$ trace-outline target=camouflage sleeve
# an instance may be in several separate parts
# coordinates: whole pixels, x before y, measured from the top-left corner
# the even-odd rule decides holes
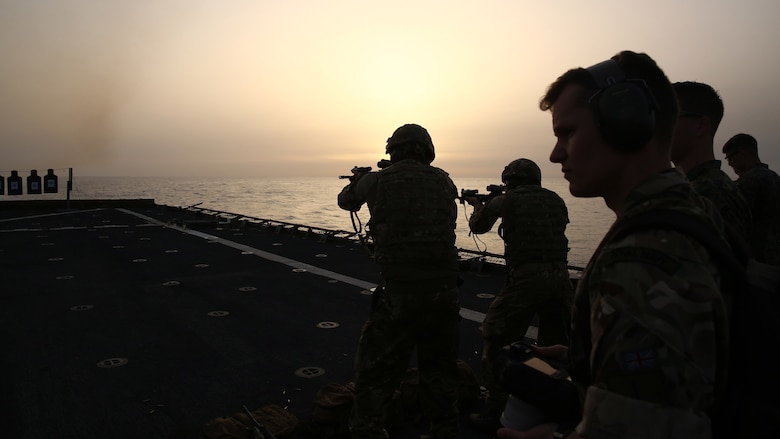
[[[675,231],[648,231],[634,234],[605,247],[596,261],[590,285],[592,351],[591,358],[592,381],[586,397],[581,432],[593,438],[603,437],[616,428],[625,433],[622,437],[644,437],[651,432],[660,437],[709,437],[693,433],[689,436],[660,433],[657,429],[662,426],[696,433],[710,424],[702,412],[713,402],[716,384],[721,378],[722,357],[727,351],[727,328],[725,308],[720,293],[720,281],[716,265],[702,245]],[[645,431],[650,413],[655,427]]]
[[[501,215],[501,206],[503,205],[504,195],[500,195],[489,200],[483,207],[475,209],[469,220],[469,227],[471,231],[476,234],[484,234],[491,230],[491,229]]]
[[[765,186],[766,182],[762,177],[761,169],[755,168],[740,176],[736,183],[747,203],[750,209],[755,209],[755,205],[757,201],[757,194],[761,191],[763,186]]]
[[[712,437],[710,421],[704,413],[673,407],[663,406],[645,401],[626,397],[591,385],[587,391],[584,411],[589,414],[577,427],[577,433],[590,439],[611,438],[653,439],[662,438],[695,438],[704,439]],[[615,419],[626,420],[626,422],[615,423]]]
[[[370,202],[378,179],[378,173],[371,172],[364,175],[355,181],[351,182],[342,189],[337,198],[338,206],[345,210],[356,212],[360,210],[363,204]]]

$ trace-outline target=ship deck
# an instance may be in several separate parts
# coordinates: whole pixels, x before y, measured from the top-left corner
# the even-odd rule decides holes
[[[215,418],[271,404],[281,406],[304,422],[311,418],[315,393],[326,384],[351,382],[358,336],[369,311],[372,289],[379,281],[378,269],[356,239],[311,228],[155,204],[152,199],[94,202],[2,203],[0,210],[0,255],[2,274],[0,323],[3,436],[17,438],[198,438],[202,425]],[[503,266],[463,261],[461,296],[462,308],[460,358],[478,372],[481,347],[480,323],[490,303],[503,284]],[[427,427],[411,421],[391,433],[394,438],[417,438]],[[465,423],[471,407],[463,407],[461,437],[478,439],[492,436],[471,430]]]

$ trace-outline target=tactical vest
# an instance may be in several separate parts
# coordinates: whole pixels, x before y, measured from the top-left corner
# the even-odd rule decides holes
[[[457,257],[457,251],[455,247],[455,226],[457,215],[456,190],[447,173],[440,169],[412,160],[402,160],[379,172],[376,198],[367,227],[375,241],[375,257],[378,263],[387,263],[394,264]]]
[[[539,186],[529,185],[523,185],[507,190],[502,219],[500,234],[505,242],[505,256],[507,265],[511,266],[519,263],[567,261],[568,241],[565,235],[565,230],[568,223],[568,212],[564,201],[555,193]]]

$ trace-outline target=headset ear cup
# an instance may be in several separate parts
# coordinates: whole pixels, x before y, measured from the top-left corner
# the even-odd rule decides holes
[[[600,131],[606,142],[616,149],[627,152],[638,150],[651,139],[655,128],[655,100],[643,80],[639,79],[627,79],[618,63],[613,58],[594,65],[587,69],[600,89],[590,97],[589,101],[595,114]]]
[[[654,107],[648,99],[645,91],[639,86],[630,82],[620,82],[601,91],[597,97],[596,108],[601,134],[610,145],[619,150],[629,152],[638,150],[652,137],[655,124]]]

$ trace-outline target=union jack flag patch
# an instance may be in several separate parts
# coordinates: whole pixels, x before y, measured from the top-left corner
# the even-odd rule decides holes
[[[656,370],[659,366],[657,352],[653,349],[640,349],[642,350],[626,352],[620,354],[620,364],[622,369],[629,371],[643,371]]]

